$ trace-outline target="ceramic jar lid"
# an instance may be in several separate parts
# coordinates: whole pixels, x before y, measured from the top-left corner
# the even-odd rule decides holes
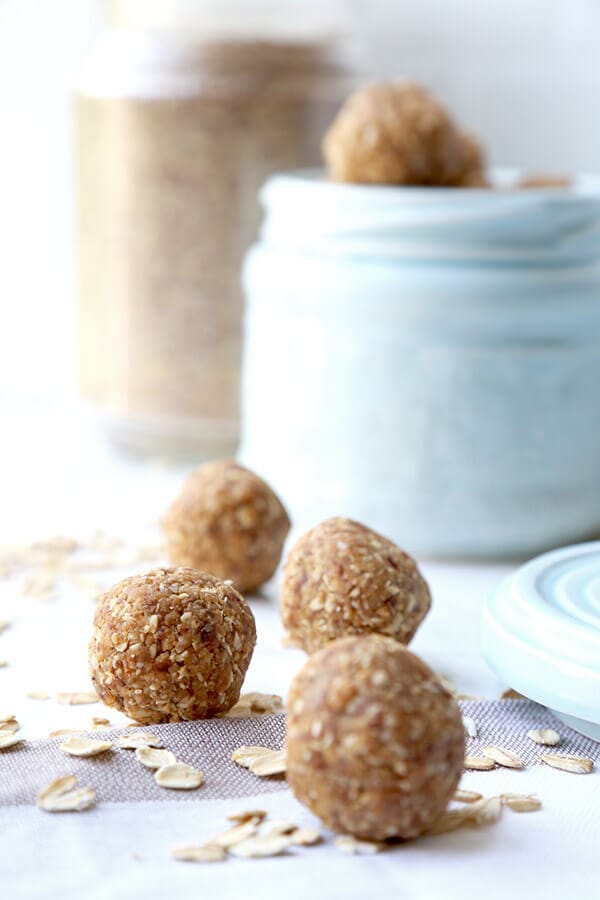
[[[487,601],[483,616],[482,652],[491,668],[509,685],[531,699],[548,707],[570,726],[600,741],[600,541],[563,548],[539,556],[521,567],[501,583]]]

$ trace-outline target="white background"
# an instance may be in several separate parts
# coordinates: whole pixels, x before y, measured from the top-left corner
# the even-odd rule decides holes
[[[363,66],[372,75],[406,75],[422,81],[439,93],[464,123],[483,137],[493,162],[549,170],[600,169],[600,122],[596,99],[600,94],[600,4],[591,0],[361,0],[330,0],[330,7],[351,32]],[[102,27],[104,4],[99,0],[0,0],[0,294],[0,406],[13,400],[16,394],[59,399],[76,395],[75,357],[76,309],[70,99],[72,85],[85,52]],[[175,3],[145,1],[143,8],[162,7],[162,19]],[[292,22],[298,8],[307,6],[300,0],[288,0]],[[179,0],[186,9],[202,7],[200,0]]]

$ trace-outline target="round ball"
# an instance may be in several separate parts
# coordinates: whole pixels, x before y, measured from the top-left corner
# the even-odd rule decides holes
[[[91,677],[100,699],[109,706],[119,709],[138,722],[153,723],[199,719],[225,712],[237,702],[256,641],[255,619],[247,603],[233,587],[206,573],[189,568],[162,568],[123,580],[99,598],[94,619],[94,629],[89,648],[89,664]]]
[[[371,84],[357,91],[347,99],[324,138],[323,153],[332,178],[338,181],[371,184],[467,186],[475,181],[474,165],[482,166],[481,152],[476,144],[456,127],[444,106],[420,86],[407,82],[382,82]]]
[[[485,174],[485,161],[483,151],[480,144],[474,136],[465,132],[461,132],[462,154],[462,163],[460,168],[456,175],[454,186],[472,188],[489,188],[490,186]]]
[[[283,545],[290,528],[288,515],[280,500],[268,485],[255,474],[232,460],[218,460],[201,466],[193,472],[185,482],[179,495],[172,504],[163,521],[169,559],[174,565],[195,567],[212,573],[223,579],[232,580],[237,589],[244,592],[255,590],[272,576],[280,562]]]
[[[288,702],[287,725],[287,779],[295,796],[335,831],[353,834],[362,839],[414,838],[427,831],[448,805],[461,776],[464,762],[464,730],[460,708],[432,671],[419,658],[390,638],[375,635],[347,638],[331,643],[310,658],[293,682]]]
[[[337,517],[322,522],[299,539],[290,552],[283,573],[280,604],[283,622],[292,640],[309,654],[331,641],[344,636],[377,633],[387,635],[404,644],[409,643],[432,603],[429,589],[414,560],[391,541],[361,524],[345,518]]]

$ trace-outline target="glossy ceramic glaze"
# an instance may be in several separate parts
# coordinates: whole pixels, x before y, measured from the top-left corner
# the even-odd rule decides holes
[[[528,697],[549,707],[569,725],[600,741],[600,541],[565,548],[543,555],[526,564],[505,580],[488,600],[484,612],[482,634],[482,651],[488,663],[505,682]]]
[[[390,535],[415,553],[456,556],[521,556],[600,532],[600,183],[584,177],[570,190],[471,190],[334,185],[315,172],[276,176],[264,188],[265,219],[261,242],[253,248],[246,262],[246,343],[243,382],[242,459],[265,475],[284,496],[299,527],[338,512],[356,517]],[[496,173],[496,181],[510,185],[511,173]]]

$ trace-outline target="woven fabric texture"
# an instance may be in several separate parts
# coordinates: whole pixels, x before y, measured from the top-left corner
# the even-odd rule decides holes
[[[34,804],[39,789],[60,775],[75,774],[81,785],[93,785],[99,802],[181,801],[185,802],[242,797],[285,790],[286,782],[282,776],[260,778],[231,761],[231,752],[242,745],[259,745],[277,749],[283,746],[285,738],[285,718],[282,714],[247,718],[226,718],[139,728],[157,735],[179,760],[200,768],[205,773],[205,785],[193,791],[170,790],[159,787],[154,781],[153,771],[139,764],[134,751],[117,748],[96,757],[85,759],[67,756],[58,749],[65,737],[38,741],[27,741],[0,752],[0,805],[13,806]],[[519,755],[528,766],[542,764],[540,757],[543,752],[581,755],[600,760],[600,744],[579,734],[560,722],[544,708],[525,700],[504,700],[500,701],[462,701],[461,706],[464,714],[472,718],[479,734],[467,741],[467,754],[478,755],[485,746],[494,745],[510,749]],[[554,748],[539,746],[526,736],[529,729],[554,728],[562,737],[561,745]],[[121,735],[135,733],[134,729],[93,731],[90,736],[116,741]]]
[[[80,784],[94,786],[99,802],[126,802],[168,800],[195,801],[249,796],[286,789],[285,779],[281,776],[257,777],[231,760],[231,752],[243,745],[259,745],[279,750],[283,745],[285,734],[285,719],[282,714],[247,718],[228,718],[134,728],[100,730],[89,733],[90,737],[115,741],[115,749],[94,757],[80,758],[65,755],[59,748],[65,737],[39,741],[27,741],[0,752],[0,805],[34,804],[39,789],[60,775],[75,774]],[[178,760],[199,768],[205,774],[205,783],[195,791],[164,789],[155,783],[153,770],[143,766],[136,758],[135,751],[116,747],[119,736],[134,734],[138,731],[148,732],[160,737],[165,747],[173,752]]]

